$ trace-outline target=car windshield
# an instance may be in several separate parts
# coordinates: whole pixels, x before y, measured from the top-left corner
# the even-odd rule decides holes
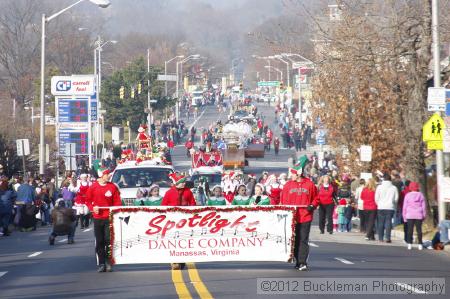
[[[165,168],[155,168],[149,167],[147,168],[140,168],[120,169],[116,170],[112,178],[112,182],[116,184],[121,188],[129,188],[150,187],[153,183],[163,188],[167,188],[170,187],[171,183],[168,175],[173,172],[171,169]]]
[[[234,115],[236,117],[243,117],[248,116],[248,112],[243,110],[239,110],[235,112]]]
[[[217,173],[213,174],[194,174],[190,179],[194,184],[195,187],[198,187],[198,185],[200,177],[205,177],[211,189],[214,185],[220,185],[222,177],[221,174]]]

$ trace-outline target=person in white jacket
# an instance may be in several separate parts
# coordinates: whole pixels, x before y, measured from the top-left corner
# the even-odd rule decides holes
[[[392,183],[390,174],[386,173],[383,176],[383,180],[381,184],[377,187],[375,194],[375,201],[378,207],[377,218],[378,227],[377,228],[379,241],[382,242],[391,243],[391,238],[392,220],[397,206],[399,195],[398,190]]]

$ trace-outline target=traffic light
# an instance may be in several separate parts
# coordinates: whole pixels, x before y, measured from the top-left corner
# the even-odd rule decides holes
[[[119,90],[119,95],[120,99],[124,99],[124,96],[125,90],[124,86],[121,86]]]
[[[142,89],[142,85],[143,84],[139,83],[138,82],[137,89],[138,94],[141,94]]]
[[[135,96],[135,92],[134,87],[132,87],[130,95],[130,96],[133,100]]]
[[[280,90],[284,90],[285,87],[283,82],[280,82],[280,88],[279,86]]]
[[[243,84],[244,83],[240,82],[239,87],[239,88],[242,92],[243,88]]]

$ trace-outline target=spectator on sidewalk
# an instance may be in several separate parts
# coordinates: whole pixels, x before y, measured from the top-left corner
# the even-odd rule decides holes
[[[376,183],[374,179],[370,178],[361,192],[361,197],[363,209],[366,217],[366,240],[375,240],[374,234],[375,228],[375,222],[377,215],[377,206],[375,201]]]
[[[404,199],[402,215],[404,220],[408,223],[407,228],[407,238],[408,250],[412,249],[413,230],[415,225],[416,228],[418,243],[419,244],[418,249],[421,250],[423,249],[422,240],[422,222],[426,216],[426,206],[425,199],[424,195],[420,191],[420,185],[416,182],[410,182],[409,187],[410,192],[406,195]]]
[[[8,227],[12,217],[13,209],[13,205],[16,195],[15,191],[8,187],[8,181],[4,179],[0,184],[0,225],[2,228],[3,236],[9,236],[10,232]]]
[[[360,221],[360,232],[365,233],[366,231],[366,214],[364,210],[363,203],[361,196],[362,191],[365,185],[365,180],[363,179],[355,179],[355,181],[360,185],[355,189],[354,196],[355,200],[357,204],[358,214]]]
[[[378,209],[377,214],[378,234],[378,238],[380,242],[391,243],[391,237],[392,221],[397,204],[399,196],[397,188],[393,185],[391,181],[391,177],[389,173],[385,173],[383,176],[383,179],[381,183],[377,188],[375,194],[375,199]]]

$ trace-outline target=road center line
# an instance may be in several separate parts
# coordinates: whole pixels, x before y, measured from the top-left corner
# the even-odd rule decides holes
[[[171,270],[173,285],[174,283],[175,289],[177,294],[180,299],[192,299],[192,297],[189,291],[187,286],[184,281],[182,275],[183,271],[181,270],[175,270]]]
[[[208,298],[214,298],[213,297],[201,279],[197,269],[196,268],[194,263],[187,263],[189,277],[194,287],[198,294],[201,299]]]
[[[39,252],[36,252],[32,254],[29,255],[28,258],[34,257],[39,255],[43,253],[42,251],[37,251]]]
[[[1,277],[8,273],[7,271],[5,272],[0,272],[0,277]]]
[[[66,238],[64,239],[62,239],[56,242],[61,243],[65,242],[69,239]]]
[[[88,232],[92,230],[92,228],[88,228],[88,229],[83,230],[83,232]]]
[[[427,292],[416,288],[411,286],[411,285],[404,283],[399,282],[395,282],[395,284],[406,289],[416,293],[419,294],[427,294]]]
[[[345,259],[337,257],[335,257],[335,259],[345,264],[354,264],[354,263]]]
[[[201,113],[194,121],[190,126],[189,129],[189,131],[193,128],[198,121],[204,114],[206,112],[207,108],[205,108]]]
[[[312,247],[319,247],[317,244],[310,242],[309,241],[309,245]]]

